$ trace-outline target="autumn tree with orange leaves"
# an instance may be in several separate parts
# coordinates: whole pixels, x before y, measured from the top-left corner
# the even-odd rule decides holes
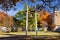
[[[7,10],[8,12],[11,8],[14,8],[15,11],[16,7],[15,9],[14,7],[17,5],[15,4],[21,0],[0,0],[0,9],[4,10],[5,12],[6,10],[6,16],[5,14],[6,18],[5,17],[6,21],[6,24],[5,22],[6,26],[7,28],[8,26],[8,21]]]

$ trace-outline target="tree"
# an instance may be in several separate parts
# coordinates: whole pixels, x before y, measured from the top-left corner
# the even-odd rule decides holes
[[[50,12],[50,13],[55,13],[55,11],[60,9],[60,1],[59,0],[30,0],[30,2],[29,5],[30,7],[33,7],[35,9],[35,11],[37,11],[37,12],[43,9],[48,11],[48,12]],[[31,5],[30,4],[31,3]],[[35,4],[33,5],[33,4]],[[32,2],[32,3],[31,2]],[[54,15],[53,15],[54,16]]]
[[[35,30],[35,12],[34,8],[30,7],[29,8],[29,12],[28,16],[29,14],[28,19],[29,17],[28,21],[29,27],[30,29],[28,30]]]
[[[17,20],[18,20],[18,24],[16,24],[23,28],[24,27],[25,29],[26,23],[26,13],[23,9],[22,11],[20,11],[15,15]]]
[[[5,11],[6,11],[6,27],[8,27],[8,20],[7,11],[8,11],[12,8],[16,9],[13,7],[17,5],[15,4],[21,0],[0,0],[0,8]]]
[[[8,26],[8,20],[7,11],[8,11],[12,8],[14,8],[14,10],[17,9],[13,7],[17,5],[15,4],[21,0],[0,0],[0,9],[1,9],[5,11],[6,11],[6,29]]]
[[[37,4],[35,4],[33,7],[36,6],[36,8],[35,9],[38,9],[36,11],[41,9],[45,9],[46,10],[46,6],[48,10],[47,11],[49,11],[50,12],[50,10],[53,10],[53,14],[55,12],[55,10],[58,10],[60,5],[60,1],[59,0],[30,0],[30,2],[32,2],[32,3],[37,3]],[[40,3],[40,2],[42,2]],[[41,4],[41,3],[43,3]],[[38,2],[39,2],[39,3]],[[32,5],[31,6],[32,6]]]
[[[22,9],[24,10],[18,12],[16,15],[16,19],[20,20],[18,21],[18,25],[21,27],[25,27],[26,25],[26,11],[27,13],[26,8]],[[28,27],[29,31],[31,28],[32,30],[35,26],[35,22],[34,15],[35,17],[34,13],[35,13],[34,9],[29,7],[29,9],[28,13],[29,11],[28,16]],[[32,27],[33,27],[33,28],[32,28]]]
[[[16,3],[20,1],[18,0],[0,0],[0,8],[5,11],[7,11],[11,9],[12,7],[16,6]]]

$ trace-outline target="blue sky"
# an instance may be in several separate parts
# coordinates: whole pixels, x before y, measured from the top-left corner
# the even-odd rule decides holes
[[[11,16],[15,16],[16,14],[19,10],[23,10],[24,6],[22,3],[17,3],[15,7],[13,7],[17,9],[18,10],[13,10],[13,8],[10,9],[12,10],[7,11],[7,14]],[[4,11],[2,12],[6,12],[1,9],[0,8],[0,12]]]
[[[42,1],[37,1],[38,2],[32,3],[30,2],[28,3],[29,5],[33,6],[37,4],[42,5],[43,3]],[[53,8],[48,7],[47,5],[44,6],[44,9],[50,12],[50,13],[53,13]],[[60,3],[60,1],[59,0],[54,0],[51,2],[51,6],[54,6],[58,4],[58,1]],[[48,4],[47,1],[46,4]],[[58,11],[60,8],[58,8]],[[36,6],[37,7],[37,6]],[[60,6],[59,7],[60,7]]]
[[[23,4],[19,3],[17,3],[15,8],[17,8],[17,10],[13,10],[13,7],[9,12],[8,10],[8,15],[15,16],[13,15],[17,15],[16,14],[19,10],[23,10],[24,6]]]
[[[13,8],[10,11],[8,11],[8,15],[15,16],[16,14],[19,10],[23,10],[24,7],[24,4],[21,3],[17,3],[15,8],[17,8],[17,10],[13,10]],[[40,4],[40,5],[44,3],[41,1],[40,2],[39,1],[35,3],[33,3],[29,1],[28,3],[28,5],[33,6],[37,4]],[[49,11],[49,12],[53,13],[53,9],[48,7],[48,6],[45,6],[45,10]],[[52,4],[52,6],[57,5],[58,2],[60,2],[60,1],[57,2],[57,0],[55,2],[54,1],[50,3]],[[0,11],[4,11],[0,9]],[[59,10],[60,8],[58,8]],[[26,1],[26,0],[25,0]],[[60,7],[60,6],[59,6]]]

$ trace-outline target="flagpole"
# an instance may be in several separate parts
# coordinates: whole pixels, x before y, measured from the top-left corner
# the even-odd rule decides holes
[[[36,31],[36,37],[38,35],[38,31],[37,22],[37,16],[36,5],[35,6],[35,19]]]
[[[35,19],[36,31],[36,37],[38,35],[38,31],[37,24],[37,12],[35,12]]]
[[[28,6],[27,4],[27,9],[26,20],[26,37],[28,34]]]

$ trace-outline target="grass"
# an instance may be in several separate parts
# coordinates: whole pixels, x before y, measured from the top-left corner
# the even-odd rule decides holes
[[[44,35],[48,35],[52,36],[50,35],[57,36],[59,35],[59,33],[53,32],[48,32],[40,31],[42,32],[38,31],[38,36]],[[6,34],[10,35],[8,34],[20,35],[25,35],[27,33],[24,31],[20,31],[22,32],[16,32],[4,33],[0,33],[0,35]],[[28,35],[36,35],[36,32],[32,31],[28,32]]]

